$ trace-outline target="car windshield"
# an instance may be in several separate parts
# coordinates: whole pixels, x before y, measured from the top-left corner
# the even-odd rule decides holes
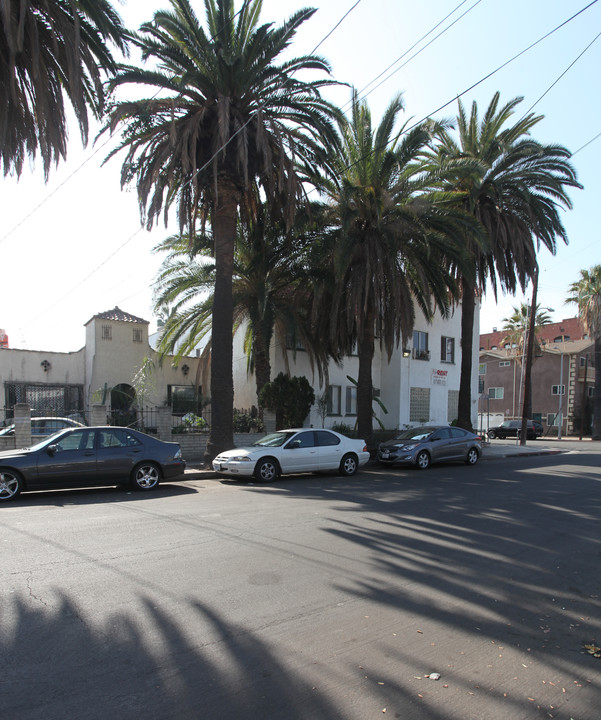
[[[433,428],[423,427],[418,427],[416,428],[411,428],[404,431],[395,437],[395,440],[401,440],[408,441],[406,440],[420,441],[426,439],[434,431]]]
[[[276,432],[267,435],[263,438],[253,443],[253,446],[264,447],[279,447],[297,433],[294,432]]]

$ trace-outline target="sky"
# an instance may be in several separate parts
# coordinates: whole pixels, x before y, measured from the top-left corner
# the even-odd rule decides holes
[[[601,1],[581,0],[433,0],[418,3],[400,0],[264,0],[261,21],[279,24],[307,4],[318,10],[298,33],[290,51],[296,56],[316,50],[331,63],[333,79],[348,84],[331,91],[330,99],[345,107],[353,85],[367,101],[375,123],[394,96],[402,92],[406,119],[454,118],[459,96],[466,107],[477,101],[481,115],[497,90],[503,102],[523,96],[514,120],[531,111],[544,116],[531,133],[538,142],[565,145],[574,155],[572,160],[584,189],[569,192],[574,208],[561,213],[570,244],[559,244],[555,256],[541,248],[538,301],[555,322],[575,315],[575,306],[565,304],[570,283],[578,280],[580,270],[601,263],[601,245],[598,219],[601,194],[599,118],[601,106]],[[151,249],[177,230],[174,212],[167,227],[161,224],[150,232],[141,227],[135,187],[120,189],[120,157],[104,162],[115,141],[106,135],[83,149],[77,126],[71,122],[67,161],[54,168],[45,184],[40,161],[25,168],[20,178],[0,177],[0,264],[2,295],[0,327],[6,330],[11,348],[71,352],[85,345],[85,323],[95,315],[115,307],[150,321],[150,332],[156,329],[151,289],[162,258]],[[484,297],[480,318],[481,332],[492,332],[526,298],[520,293],[515,297]],[[168,8],[168,0],[128,0],[117,7],[128,27],[137,28],[157,10]],[[205,9],[203,0],[191,0],[201,19]]]

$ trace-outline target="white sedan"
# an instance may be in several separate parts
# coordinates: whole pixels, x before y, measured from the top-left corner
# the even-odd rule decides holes
[[[370,456],[364,441],[347,437],[331,430],[297,429],[288,429],[269,434],[249,447],[233,449],[219,454],[213,461],[213,470],[221,474],[231,477],[248,478],[253,477],[260,482],[269,482],[284,474],[306,472],[337,471],[343,475],[349,476],[354,475],[358,468],[366,464]]]

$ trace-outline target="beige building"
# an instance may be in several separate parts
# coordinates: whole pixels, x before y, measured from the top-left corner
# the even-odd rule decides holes
[[[189,357],[176,366],[168,358],[160,364],[158,354],[149,346],[148,321],[129,314],[116,307],[112,310],[97,314],[86,323],[85,346],[78,351],[66,353],[0,348],[0,386],[4,401],[0,410],[0,424],[10,421],[15,403],[25,403],[31,407],[33,416],[53,415],[75,418],[87,418],[93,403],[103,403],[118,423],[130,424],[138,411],[146,407],[171,406],[175,413],[181,414],[193,406],[200,359]]]

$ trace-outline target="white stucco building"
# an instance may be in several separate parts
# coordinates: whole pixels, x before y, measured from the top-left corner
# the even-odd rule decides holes
[[[372,370],[372,380],[375,391],[388,413],[384,413],[378,403],[374,403],[374,409],[384,428],[393,429],[425,422],[447,424],[456,419],[460,377],[461,355],[460,343],[461,331],[461,313],[458,309],[446,320],[437,314],[432,323],[428,323],[422,314],[417,313],[413,337],[397,348],[389,363],[386,353],[376,350]],[[288,361],[291,375],[305,376],[312,383],[317,397],[326,391],[329,398],[326,428],[340,422],[354,427],[356,416],[356,394],[354,385],[347,376],[356,380],[358,376],[358,357],[345,358],[343,368],[330,363],[328,374],[328,388],[320,387],[304,351],[298,348],[295,360],[289,351]],[[234,379],[236,407],[248,408],[257,404],[255,378],[249,376],[243,346],[244,333],[239,331],[234,340]],[[472,424],[476,427],[478,402],[478,354],[479,316],[476,311],[475,317],[472,362]],[[273,379],[285,366],[281,351],[271,348],[271,375]],[[315,405],[305,424],[321,428],[322,420]]]

